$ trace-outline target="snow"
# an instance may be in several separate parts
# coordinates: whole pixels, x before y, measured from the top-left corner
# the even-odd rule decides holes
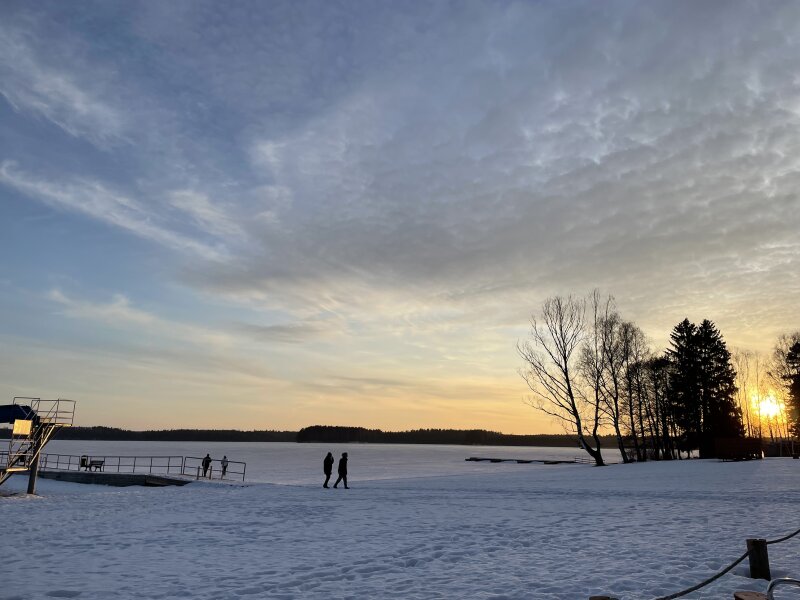
[[[495,463],[471,463],[464,460],[468,456],[512,458],[569,460],[586,454],[577,448],[562,448],[430,445],[372,444],[343,445],[279,443],[139,442],[55,440],[47,446],[47,452],[76,455],[109,456],[113,455],[134,456],[155,455],[164,456],[173,455],[203,457],[208,452],[214,460],[227,456],[229,460],[246,462],[246,481],[251,482],[288,484],[317,484],[323,458],[328,451],[333,452],[337,461],[341,453],[349,451],[351,459],[358,463],[351,471],[351,481],[374,480],[514,471],[515,464]],[[619,460],[619,452],[609,453],[609,461]],[[366,455],[364,461],[357,458]]]
[[[289,444],[297,450],[293,460],[285,448],[274,447],[288,465],[305,478],[306,454],[315,451],[316,479],[301,483],[252,483],[242,486],[199,482],[178,488],[113,488],[40,480],[37,497],[7,494],[24,490],[26,480],[17,476],[0,488],[0,517],[5,528],[0,554],[3,572],[0,596],[3,600],[57,597],[89,599],[180,598],[207,599],[266,598],[388,598],[585,599],[599,593],[640,600],[674,592],[705,579],[743,553],[747,537],[777,538],[800,527],[800,462],[784,458],[733,464],[702,460],[593,467],[583,465],[489,464],[464,463],[465,456],[478,454],[473,448],[373,446],[330,446],[335,455],[350,453],[351,490],[322,489],[320,448]],[[767,583],[748,579],[746,561],[729,574],[688,598],[731,599],[735,590],[764,590]],[[769,547],[773,576],[800,576],[800,538]],[[523,449],[494,449],[496,456],[518,457]],[[278,477],[261,464],[262,479]],[[416,457],[424,467],[398,461]]]

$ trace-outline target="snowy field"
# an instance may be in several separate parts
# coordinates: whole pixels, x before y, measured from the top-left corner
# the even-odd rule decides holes
[[[776,538],[800,526],[800,461],[775,458],[743,464],[699,460],[606,467],[479,464],[462,462],[475,449],[461,448],[449,471],[445,464],[435,477],[434,464],[449,463],[427,446],[427,466],[415,475],[415,465],[367,466],[367,447],[349,446],[353,476],[351,490],[323,490],[318,472],[313,483],[229,485],[199,482],[180,488],[113,488],[40,480],[38,498],[12,493],[24,490],[26,480],[17,476],[0,488],[0,518],[3,524],[0,596],[3,600],[74,597],[83,599],[396,598],[586,599],[592,594],[608,593],[624,599],[645,599],[671,593],[699,582],[743,553],[746,537]],[[746,563],[691,598],[731,599],[736,589],[765,589],[765,583],[746,579]],[[800,536],[769,548],[773,576],[800,576],[800,540]],[[519,455],[519,449],[502,449],[497,455]],[[780,598],[799,598],[797,592],[787,591]],[[379,474],[374,480],[364,476],[372,469]],[[422,462],[425,448],[415,447]],[[345,448],[331,446],[336,455]]]

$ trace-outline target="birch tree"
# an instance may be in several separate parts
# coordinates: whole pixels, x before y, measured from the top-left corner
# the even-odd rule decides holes
[[[547,299],[543,304],[539,316],[531,319],[530,339],[517,345],[518,352],[525,364],[520,373],[533,394],[529,401],[532,406],[562,423],[566,430],[574,433],[578,436],[581,447],[591,456],[597,466],[604,465],[598,431],[601,424],[601,407],[595,396],[589,397],[584,393],[577,363],[580,348],[587,335],[586,315],[586,301],[571,296],[565,297],[556,296]]]

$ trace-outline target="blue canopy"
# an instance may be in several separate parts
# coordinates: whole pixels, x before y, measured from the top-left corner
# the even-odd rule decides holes
[[[36,416],[36,412],[28,406],[14,404],[10,405],[0,405],[0,423],[13,423],[16,419],[29,420],[33,420]]]

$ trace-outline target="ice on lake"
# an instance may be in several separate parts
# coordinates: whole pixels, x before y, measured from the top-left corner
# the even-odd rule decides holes
[[[112,456],[181,456],[202,457],[209,453],[214,460],[226,456],[230,460],[246,462],[246,481],[282,484],[312,484],[320,481],[323,457],[329,450],[338,459],[342,452],[349,452],[349,481],[361,481],[514,471],[531,466],[517,463],[478,463],[464,462],[469,456],[521,459],[546,459],[569,460],[577,456],[587,456],[577,448],[563,448],[374,444],[334,444],[187,442],[143,442],[56,440],[48,445],[47,452],[73,455]],[[619,460],[619,454],[612,453],[609,460]]]

